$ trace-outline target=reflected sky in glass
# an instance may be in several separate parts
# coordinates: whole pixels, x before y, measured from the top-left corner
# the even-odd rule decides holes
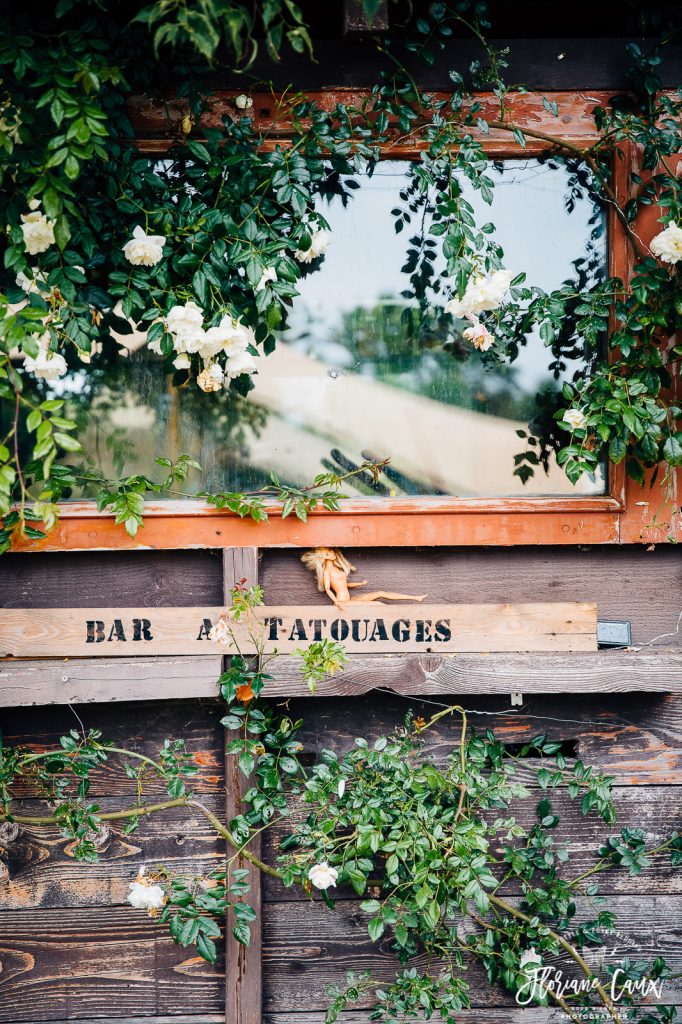
[[[409,284],[402,269],[413,228],[396,235],[392,216],[409,171],[408,162],[385,161],[370,176],[354,175],[360,186],[345,210],[338,198],[319,207],[330,224],[332,243],[319,269],[305,278],[275,353],[260,359],[254,390],[246,400],[226,393],[204,395],[195,388],[175,389],[157,359],[144,346],[99,374],[93,362],[94,393],[87,400],[86,455],[92,467],[108,475],[148,471],[155,457],[188,453],[204,465],[205,474],[187,482],[188,490],[249,490],[265,483],[273,469],[284,482],[306,486],[321,470],[347,471],[366,458],[391,458],[390,469],[378,488],[365,479],[350,481],[346,493],[365,496],[450,495],[465,497],[595,494],[606,490],[603,472],[572,487],[559,467],[541,470],[524,486],[513,473],[515,456],[525,445],[517,435],[536,411],[535,394],[543,386],[559,387],[546,369],[552,354],[534,334],[512,366],[491,364],[462,339],[457,324],[443,316],[417,339],[405,328],[404,315],[411,302],[399,295]],[[567,169],[530,159],[506,162],[503,169],[489,169],[496,186],[492,208],[469,189],[478,224],[493,221],[508,270],[527,273],[527,282],[550,291],[574,275],[573,261],[591,253],[597,273],[606,266],[604,220],[587,197],[576,196],[570,213],[566,211]],[[570,377],[581,364],[572,363],[565,373]]]

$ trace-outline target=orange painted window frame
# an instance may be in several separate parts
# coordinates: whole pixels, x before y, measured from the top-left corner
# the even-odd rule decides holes
[[[328,545],[348,547],[547,545],[653,543],[682,539],[679,502],[680,472],[673,471],[653,486],[642,487],[626,477],[623,466],[608,465],[608,494],[601,496],[476,499],[468,498],[356,498],[344,500],[340,512],[316,511],[305,524],[291,516],[283,520],[280,509],[273,505],[268,523],[258,524],[194,500],[149,502],[146,506],[145,523],[134,539],[89,500],[64,504],[58,525],[42,540],[19,539],[15,550],[34,551],[177,549],[252,546],[265,548]],[[599,91],[590,94],[570,92],[517,95],[506,101],[509,119],[523,130],[560,135],[577,145],[588,146],[597,140],[592,113],[595,106],[608,104],[609,94]],[[164,153],[176,138],[185,109],[182,101],[158,101],[136,96],[130,103],[139,146],[147,153]],[[267,148],[284,143],[291,132],[291,118],[272,94],[254,94],[253,116],[257,127],[268,132]],[[527,136],[524,150],[505,131],[491,130],[486,134],[473,130],[493,158],[546,153],[552,149],[542,138]],[[633,268],[624,231],[612,209],[608,213],[609,273],[628,281]],[[613,183],[619,197],[629,194],[631,173],[638,159],[632,146],[623,146],[615,158]],[[368,93],[331,89],[310,96],[328,109],[338,102],[360,105]],[[234,93],[216,93],[202,124],[220,123],[224,113],[234,111]],[[420,146],[397,141],[384,147],[387,155],[405,158],[417,156]],[[649,208],[636,228],[646,242],[657,230],[657,212]],[[481,116],[494,120],[497,100],[490,94],[480,94]],[[558,120],[544,106],[543,95],[559,105]]]

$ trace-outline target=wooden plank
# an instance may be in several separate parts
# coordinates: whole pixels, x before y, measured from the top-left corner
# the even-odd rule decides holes
[[[0,662],[0,707],[103,702],[119,702],[135,700],[166,700],[217,696],[217,680],[222,668],[222,657],[214,654],[193,657],[117,659],[111,660],[37,660]]]
[[[428,695],[538,693],[595,693],[640,691],[682,693],[682,653],[678,649],[653,653],[612,650],[567,657],[565,653],[429,655],[353,655],[343,672],[319,682],[316,696],[357,696],[377,688],[407,695]],[[7,660],[0,663],[0,707],[11,707],[102,702],[178,700],[195,697],[214,697],[222,660],[218,655],[205,657],[98,660]],[[283,658],[271,665],[264,695],[272,698],[308,695],[309,691],[301,673],[300,663]]]
[[[48,716],[42,707],[4,709],[0,717],[4,742],[13,746],[26,746],[35,753],[60,746],[60,736],[67,734],[71,728],[100,729],[104,739],[121,748],[130,749],[157,760],[165,738],[183,738],[198,770],[191,780],[192,791],[203,794],[224,794],[224,730],[220,723],[221,702],[215,698],[211,700],[137,702],[133,703],[94,704],[80,710],[78,716],[69,706],[53,706]],[[123,776],[120,755],[111,755],[110,762],[92,773],[90,796],[94,801],[103,796],[119,796],[135,802],[137,790],[135,782]],[[164,782],[152,777],[145,780],[143,796],[157,800],[168,799]],[[36,793],[24,782],[19,782],[13,788],[17,798],[32,797]]]
[[[312,903],[269,904],[265,928],[264,952],[265,1012],[299,1011],[303,1005],[310,1011],[321,1011],[329,1002],[325,991],[328,985],[345,985],[347,972],[369,970],[376,979],[390,980],[395,976],[397,965],[391,950],[392,943],[389,936],[377,944],[372,943],[367,933],[368,916],[358,909],[358,900],[337,902],[335,911]],[[615,913],[619,935],[606,938],[605,946],[587,952],[586,959],[595,966],[599,960],[620,962],[628,953],[632,959],[652,961],[656,956],[663,956],[675,973],[682,967],[682,898],[666,896],[637,896],[610,898],[608,908]],[[479,963],[471,962],[465,974],[473,1004],[488,1007],[515,1006],[513,995],[497,986],[490,986]],[[678,1004],[682,999],[682,980],[670,980],[665,987],[661,1004]],[[600,908],[590,899],[578,898],[575,923],[593,918]],[[410,960],[410,966],[433,971],[436,966],[422,954]],[[553,960],[569,978],[576,975],[564,957]],[[358,1009],[371,1005],[371,998],[359,1001]],[[469,931],[465,923],[461,931]]]
[[[584,762],[614,777],[616,784],[676,786],[682,784],[682,699],[679,695],[639,694],[621,695],[616,702],[610,696],[584,695],[578,702],[574,695],[532,696],[525,697],[523,708],[510,708],[509,698],[473,696],[455,699],[467,709],[471,727],[480,733],[490,728],[501,742],[520,745],[543,732],[552,740],[571,741]],[[426,699],[383,693],[379,699],[374,695],[356,697],[352,699],[331,697],[316,702],[312,714],[310,698],[291,698],[286,700],[287,713],[292,719],[303,718],[303,725],[299,737],[305,751],[315,751],[327,747],[340,753],[352,748],[356,736],[364,736],[370,741],[401,726],[408,711],[426,718],[453,701]],[[426,749],[436,764],[442,764],[451,754],[459,733],[458,715],[423,734]]]
[[[237,942],[232,933],[234,921],[228,911],[225,936],[226,953],[225,1019],[232,1024],[260,1024],[262,1017],[262,921],[261,873],[240,854],[232,868],[247,870],[250,892],[246,899],[256,912],[256,920],[251,923],[251,944],[247,947]],[[224,599],[227,605],[230,600],[230,592],[237,584],[256,585],[258,581],[258,552],[256,548],[226,549],[224,556]],[[254,784],[255,778],[242,775],[235,756],[226,755],[225,771],[226,785],[225,819],[229,822],[243,811],[242,796]],[[258,834],[249,845],[249,849],[259,857],[261,848],[261,840]]]
[[[66,604],[73,607],[90,607],[101,603],[103,594],[121,606],[143,606],[147,607],[220,604],[223,600],[221,562],[217,551],[148,551],[141,555],[137,552],[60,552],[28,559],[19,554],[8,553],[2,556],[0,599],[0,607],[62,607]]]
[[[144,818],[134,835],[124,836],[120,822],[109,822],[111,835],[97,863],[77,862],[73,856],[73,844],[61,837],[58,827],[22,826],[19,839],[24,857],[14,859],[8,848],[9,879],[2,888],[2,908],[8,910],[91,907],[123,904],[140,862],[153,866],[161,863],[173,872],[186,875],[206,874],[222,865],[226,849],[203,815],[193,810],[174,809]],[[562,821],[555,837],[557,846],[568,846],[571,861],[563,870],[564,877],[575,877],[593,865],[598,844],[627,825],[644,829],[650,847],[678,828],[681,790],[655,786],[619,786],[613,791],[618,814],[618,823],[609,827],[594,816],[582,817],[578,806],[563,793],[551,793],[549,799]],[[618,870],[604,873],[598,877],[600,894],[682,893],[682,872],[671,867],[668,856],[656,857],[640,878]],[[281,839],[312,811],[309,804],[295,805],[289,817],[275,820],[265,832],[260,856],[268,863],[275,865]],[[277,879],[262,877],[262,898],[265,903],[309,899],[299,888],[284,888]],[[536,789],[528,800],[515,802],[512,812],[524,826],[531,823],[540,794]],[[13,811],[19,815],[50,814],[46,803],[30,799],[16,804]],[[130,806],[126,799],[105,797],[97,800],[103,814]],[[224,795],[208,795],[201,800],[219,818],[224,812]],[[337,898],[352,898],[352,890],[337,889]]]
[[[319,606],[267,606],[256,609],[253,616],[231,623],[241,651],[256,652],[255,638],[262,639],[268,652],[292,653],[306,643],[326,638],[342,641],[347,652],[436,651],[596,651],[596,605],[587,603],[428,605],[398,605],[351,603],[342,611],[331,605],[322,613]],[[215,608],[171,608],[9,609],[0,610],[0,655],[58,657],[129,657],[136,654],[184,655],[198,653],[229,653],[230,646],[210,641],[208,633],[225,609]]]
[[[0,974],[0,1021],[10,1024],[67,1018],[110,1016],[114,1007],[119,1017],[182,1013],[191,1014],[217,1014],[223,1012],[223,955],[215,967],[198,957],[194,949],[177,946],[159,924],[130,906],[118,907],[52,911],[0,912],[0,956],[3,968]]]
[[[653,654],[614,650],[568,656],[564,653],[501,654],[488,656],[479,654],[441,655],[398,654],[353,656],[343,671],[318,683],[316,696],[356,696],[378,688],[408,695],[429,695],[537,693],[587,693],[636,691],[682,693],[682,654],[677,650]],[[264,693],[269,697],[304,696],[308,689],[297,662],[283,659],[272,665]]]
[[[0,1021],[4,1023],[111,1016],[113,1006],[120,1017],[144,1015],[218,1013],[222,1010],[221,964],[214,968],[172,942],[164,928],[131,907],[0,912],[0,947],[4,970],[0,974]],[[371,969],[378,978],[391,979],[399,968],[387,940],[375,946],[366,931],[367,919],[355,901],[339,901],[335,911],[310,903],[278,903],[268,905],[264,934],[264,996],[266,1012],[321,1011],[327,1004],[326,985],[345,983],[347,970]],[[622,934],[607,943],[607,949],[618,946],[618,960],[629,952],[636,960],[664,956],[675,973],[682,969],[682,897],[648,896],[612,898],[609,903]],[[514,1006],[513,996],[489,985],[480,968],[474,964],[467,971],[473,1004],[489,1007]],[[678,979],[666,986],[663,1004],[682,1001],[682,985]],[[593,901],[578,900],[577,922],[595,914]],[[414,966],[427,967],[424,956],[414,959]],[[604,949],[597,949],[590,957],[604,957]]]
[[[507,28],[514,38],[492,38],[488,41],[496,50],[509,49],[509,66],[505,73],[506,80],[526,83],[530,88],[546,90],[624,90],[631,86],[628,73],[632,63],[625,48],[630,39],[612,36],[616,21],[611,13],[600,38],[559,37],[515,38],[520,26],[515,4]],[[338,38],[314,38],[313,45],[317,63],[312,63],[307,54],[298,55],[289,50],[284,61],[276,65],[261,50],[250,69],[254,81],[273,82],[274,88],[319,89],[321,84],[348,88],[373,85],[385,68],[385,56],[364,40],[347,37],[340,46]],[[431,90],[446,90],[452,86],[448,75],[452,67],[469,68],[472,61],[481,59],[481,47],[477,40],[458,35],[454,40],[440,40],[431,66],[407,50],[400,39],[392,39],[392,52],[422,87]],[[672,38],[666,43],[664,60],[657,70],[667,88],[677,88],[682,76],[682,46]],[[550,28],[557,32],[569,26],[576,28],[582,23],[574,5],[567,5]],[[218,84],[221,88],[243,88],[243,75],[226,73],[223,69]],[[534,5],[531,24],[526,24],[525,31],[542,31],[537,20],[539,8]],[[496,32],[504,28],[497,20],[507,12],[505,6],[495,11],[494,22]],[[595,10],[593,4],[586,18],[592,27]],[[551,10],[560,10],[555,4]]]
[[[354,551],[351,560],[357,567],[358,579],[368,578],[373,589],[404,590],[407,580],[415,593],[427,592],[432,603],[461,603],[473,599],[493,603],[519,603],[541,600],[596,602],[600,619],[630,619],[634,644],[644,644],[660,634],[673,633],[656,643],[665,647],[682,646],[682,629],[674,635],[682,600],[682,576],[679,550],[661,545],[650,551],[641,546],[578,549],[550,547],[485,548],[477,547],[443,548],[436,550],[422,548],[364,549]],[[314,577],[301,563],[299,551],[265,550],[262,558],[260,578],[268,604],[326,605],[326,595],[318,593]]]

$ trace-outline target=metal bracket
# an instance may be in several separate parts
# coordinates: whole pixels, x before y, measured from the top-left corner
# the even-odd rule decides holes
[[[523,706],[523,697],[522,693],[518,692],[512,692],[511,695],[511,706],[514,707],[518,706],[519,707]]]
[[[621,648],[631,646],[631,623],[627,620],[598,620],[597,625],[597,641],[599,647],[610,648]]]

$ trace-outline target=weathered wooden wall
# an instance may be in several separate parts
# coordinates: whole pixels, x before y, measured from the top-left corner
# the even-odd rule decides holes
[[[214,968],[172,943],[157,925],[125,904],[126,891],[140,864],[164,862],[179,871],[211,870],[223,853],[199,815],[169,813],[142,823],[139,832],[127,838],[117,828],[98,865],[77,864],[56,830],[46,836],[28,832],[23,862],[9,861],[10,880],[0,890],[0,1024],[77,1021],[81,1024],[219,1024],[224,1021],[224,963]],[[654,647],[681,649],[675,627],[682,601],[679,555],[673,549],[594,549],[584,550],[357,551],[355,562],[374,587],[426,589],[435,601],[597,600],[600,617],[631,619],[635,645],[669,632]],[[682,697],[664,694],[526,694],[521,712],[510,710],[508,696],[467,695],[463,684],[456,699],[476,711],[504,712],[493,717],[471,715],[475,727],[489,727],[513,744],[541,731],[573,745],[577,755],[616,776],[621,822],[643,827],[654,839],[675,828],[682,788]],[[267,881],[264,887],[263,996],[265,1024],[317,1024],[322,1021],[326,984],[343,981],[347,969],[370,968],[388,978],[394,964],[387,941],[373,948],[353,893],[340,891],[335,914]],[[152,606],[220,603],[223,584],[223,555],[206,552],[9,556],[0,564],[0,603],[6,607],[87,606],[106,601]],[[223,745],[217,700],[178,700],[10,710],[0,713],[0,726],[8,743],[25,742],[39,750],[73,726],[99,727],[118,744],[152,754],[167,736],[185,736],[201,770],[194,787],[214,813],[224,813]],[[602,891],[610,895],[634,954],[663,954],[679,971],[682,966],[682,884],[661,859],[640,879],[618,874],[604,876]],[[343,747],[357,734],[374,736],[399,722],[408,708],[426,713],[433,708],[417,698],[377,691],[357,697],[295,698],[289,710],[305,717],[304,750],[311,756],[323,746]],[[277,551],[262,556],[259,573],[268,601],[323,603],[296,552]],[[460,1017],[465,1024],[545,1024],[552,1011],[517,1009],[502,992],[489,992],[481,972],[470,970],[474,1009]],[[563,838],[570,842],[577,872],[589,863],[589,852],[608,831],[561,800]],[[99,772],[91,794],[107,810],[123,807],[131,791],[110,769]],[[453,742],[448,728],[428,738],[440,757]],[[265,842],[265,858],[276,856],[276,841],[290,826],[277,825]],[[135,696],[135,666],[127,662],[126,696]],[[682,1003],[680,982],[666,990],[666,1001]],[[365,1024],[361,1008],[345,1024]],[[174,677],[171,692],[177,697],[182,680]],[[162,795],[152,784],[146,795]],[[525,689],[517,678],[510,689]],[[380,671],[372,685],[383,686]],[[532,799],[522,813],[533,813]]]

